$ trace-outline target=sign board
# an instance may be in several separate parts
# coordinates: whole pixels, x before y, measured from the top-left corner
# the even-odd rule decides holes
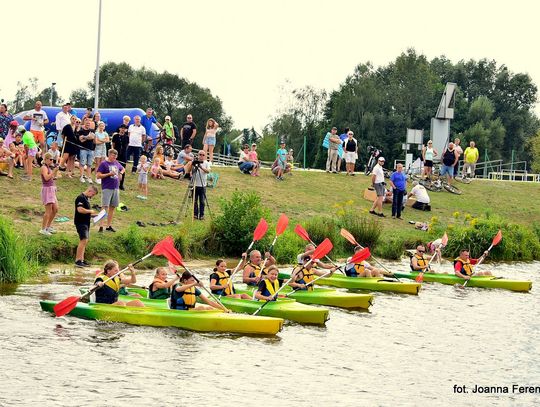
[[[407,141],[405,141],[409,144],[423,144],[423,130],[411,129],[407,129]]]

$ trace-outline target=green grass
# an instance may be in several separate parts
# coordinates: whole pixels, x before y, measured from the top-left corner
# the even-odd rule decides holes
[[[513,182],[476,180],[469,185],[458,184],[464,195],[458,196],[446,192],[430,193],[433,212],[422,212],[407,208],[402,221],[390,219],[390,206],[385,204],[384,209],[387,219],[374,218],[382,227],[382,234],[375,252],[386,257],[395,257],[400,241],[403,247],[413,247],[417,242],[429,240],[446,229],[448,224],[460,225],[470,219],[486,217],[495,217],[525,226],[538,235],[540,214],[535,204],[540,198],[538,184]],[[276,181],[267,170],[263,170],[260,177],[251,177],[240,173],[237,168],[214,168],[220,175],[218,187],[207,191],[211,211],[215,214],[220,210],[219,198],[229,199],[234,191],[253,191],[261,197],[262,204],[271,214],[269,234],[273,236],[276,218],[283,212],[289,216],[291,230],[297,222],[306,225],[315,217],[331,217],[337,221],[344,210],[367,215],[371,203],[362,197],[363,191],[370,183],[370,178],[360,175],[349,177],[316,171],[298,171],[281,182]],[[185,257],[215,257],[221,254],[208,252],[205,241],[210,229],[210,217],[208,213],[204,222],[192,221],[190,216],[180,218],[181,224],[176,226],[149,226],[142,228],[135,226],[135,221],[166,223],[177,218],[187,187],[187,181],[163,180],[149,180],[149,199],[145,201],[137,200],[136,176],[128,173],[126,177],[126,191],[121,191],[121,201],[129,207],[129,212],[116,212],[113,224],[119,233],[97,234],[97,228],[92,228],[88,253],[89,259],[98,261],[112,257],[128,263],[166,234],[172,234]],[[74,213],[74,200],[86,187],[76,179],[60,178],[57,182],[60,210],[58,216],[67,216],[71,221],[64,223],[53,223],[59,232],[53,239],[38,235],[43,208],[40,198],[40,184],[36,169],[34,179],[31,183],[0,178],[1,214],[12,220],[17,234],[29,239],[41,263],[71,261],[78,240],[72,221]],[[431,222],[436,217],[432,233],[415,230],[408,220]],[[285,257],[290,257],[297,244],[282,249]],[[100,203],[100,193],[91,203]],[[342,241],[338,246],[349,249]],[[338,234],[334,239],[342,239]]]

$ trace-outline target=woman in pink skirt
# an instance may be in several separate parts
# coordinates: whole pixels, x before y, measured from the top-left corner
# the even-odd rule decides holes
[[[58,202],[56,196],[56,187],[54,179],[56,178],[58,170],[58,166],[55,166],[53,170],[51,167],[53,164],[52,155],[49,153],[45,153],[41,169],[41,174],[42,186],[41,195],[42,201],[45,207],[45,212],[42,221],[42,228],[40,231],[41,234],[48,236],[57,232],[50,226],[58,211]]]

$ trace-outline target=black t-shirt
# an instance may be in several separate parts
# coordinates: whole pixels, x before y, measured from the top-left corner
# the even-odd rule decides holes
[[[186,122],[182,125],[183,133],[183,139],[186,140],[190,138],[191,138],[194,129],[195,131],[196,127],[196,126],[194,122]]]
[[[355,152],[356,150],[356,144],[353,139],[349,140],[348,139],[346,140],[345,151],[350,152]]]
[[[75,207],[74,224],[76,225],[80,224],[90,226],[91,216],[92,215],[80,213],[76,210],[79,206],[85,209],[89,210],[91,209],[89,199],[82,193],[75,199]]]
[[[81,142],[79,141],[80,146],[85,149],[88,150],[94,151],[95,149],[95,145],[94,140],[88,140]],[[86,129],[82,128],[77,132],[77,137],[82,136],[86,136],[91,133],[93,133],[93,131],[89,129]]]
[[[80,142],[78,138],[75,134],[73,127],[69,124],[65,126],[64,126],[62,130],[62,135],[64,139],[68,141],[69,146],[73,149],[74,148],[78,148]]]
[[[120,135],[120,133],[115,133],[112,138],[113,148],[117,150],[118,152],[118,156],[121,157],[125,157],[126,155],[127,149],[129,142],[129,137],[127,133],[127,131],[124,135]]]

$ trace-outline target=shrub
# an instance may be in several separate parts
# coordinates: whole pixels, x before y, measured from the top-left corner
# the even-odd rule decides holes
[[[130,225],[126,230],[119,233],[117,239],[117,241],[122,247],[125,252],[138,258],[142,257],[147,253],[147,249],[148,243],[143,236],[139,227],[135,225]]]
[[[14,227],[7,219],[0,217],[0,283],[15,283],[23,281],[36,271],[37,268],[34,262],[31,262],[27,250],[27,244],[20,237],[15,234]]]
[[[399,260],[403,254],[404,248],[402,239],[394,238],[389,238],[379,243],[374,250],[373,254],[379,257],[392,260]]]
[[[382,232],[382,227],[380,222],[372,217],[368,219],[365,215],[360,215],[351,211],[347,211],[344,215],[340,215],[338,224],[339,228],[343,228],[350,232],[355,238],[357,242],[366,247],[374,248],[378,242]],[[344,245],[347,249],[350,247],[348,242]]]
[[[326,237],[333,243],[333,250],[327,255],[331,258],[333,253],[335,255],[343,252],[343,240],[339,235],[339,231],[336,218],[319,216],[311,218],[305,225],[305,228],[313,242],[319,245]],[[303,241],[304,247],[307,242]]]
[[[298,254],[303,253],[305,246],[306,242],[300,238],[294,233],[292,229],[288,229],[279,238],[275,246],[274,252],[273,254],[279,264],[296,264]]]

